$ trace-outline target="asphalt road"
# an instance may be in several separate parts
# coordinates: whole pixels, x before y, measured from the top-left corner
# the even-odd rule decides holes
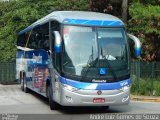
[[[64,107],[60,110],[56,110],[51,111],[48,104],[48,100],[45,98],[33,92],[29,93],[23,93],[21,90],[19,85],[0,85],[0,114],[6,113],[21,114],[52,114],[73,115],[77,115],[80,117],[82,117],[82,115],[101,114],[116,113],[129,113],[133,114],[140,113],[144,114],[145,113],[160,113],[160,103],[148,102],[141,102],[131,101],[129,105],[119,106],[112,106],[108,109],[104,109],[97,107],[75,107],[67,108],[69,107]]]

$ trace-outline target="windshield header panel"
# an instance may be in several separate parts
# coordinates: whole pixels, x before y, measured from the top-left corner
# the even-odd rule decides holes
[[[92,26],[107,27],[124,27],[124,23],[122,21],[114,20],[92,20],[78,19],[64,19],[63,22],[63,24],[74,25],[88,26]]]

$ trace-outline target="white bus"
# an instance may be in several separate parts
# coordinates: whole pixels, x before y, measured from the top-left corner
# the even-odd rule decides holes
[[[128,37],[132,39],[135,43],[135,49],[137,57],[140,56],[141,49],[141,45],[138,39],[134,36],[126,33],[125,26],[121,20],[111,15],[93,12],[77,11],[55,11],[34,23],[18,33],[16,66],[17,71],[16,78],[20,81],[22,90],[28,93],[28,90],[32,90],[48,98],[51,110],[58,109],[60,105],[62,106],[104,106],[128,104],[130,99],[131,76],[130,75],[131,70],[130,63],[131,63],[129,46],[128,41]]]

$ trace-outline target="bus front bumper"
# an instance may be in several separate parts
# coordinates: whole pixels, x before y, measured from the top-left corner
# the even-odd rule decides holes
[[[101,90],[102,94],[100,95],[97,94],[98,90],[81,90],[81,92],[73,92],[63,88],[62,86],[61,90],[60,101],[56,101],[61,105],[66,106],[103,106],[118,105],[122,105],[129,104],[130,98],[130,86],[129,89],[124,91],[116,90],[113,92],[114,91],[105,90]],[[95,99],[99,100],[95,102]],[[100,100],[104,100],[103,101],[99,101]],[[104,93],[108,92],[107,93],[107,94]],[[114,94],[115,93],[117,94]]]

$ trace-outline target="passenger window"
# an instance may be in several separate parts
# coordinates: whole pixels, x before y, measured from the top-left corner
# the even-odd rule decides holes
[[[49,50],[49,23],[45,23],[47,24],[44,24],[34,29],[36,30],[33,31],[34,37],[35,38],[33,38],[36,44],[37,48],[35,49],[43,49],[47,51]]]
[[[17,46],[25,47],[27,38],[27,34],[25,33],[18,35]]]

